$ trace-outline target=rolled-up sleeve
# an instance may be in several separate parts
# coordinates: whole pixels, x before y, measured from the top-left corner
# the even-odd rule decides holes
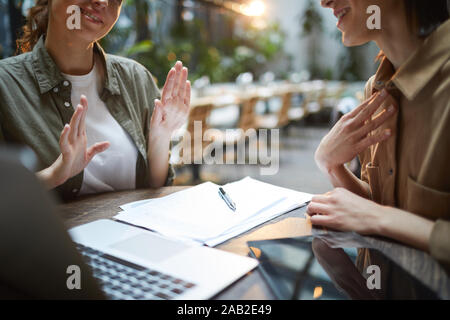
[[[437,260],[447,268],[447,270],[450,270],[450,221],[442,220],[437,220],[434,225],[430,238],[429,247],[431,256]]]

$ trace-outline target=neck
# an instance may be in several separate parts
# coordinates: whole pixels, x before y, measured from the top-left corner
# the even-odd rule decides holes
[[[388,19],[392,22],[388,25],[383,27],[383,31],[375,41],[378,46],[392,64],[395,70],[397,70],[423,42],[423,41],[414,34],[410,29],[407,23],[406,16],[402,19]]]
[[[93,69],[94,55],[93,49],[94,47],[94,43],[90,43],[77,39],[70,34],[64,33],[52,32],[52,27],[49,25],[46,36],[45,42],[45,46],[48,52],[62,73],[73,75],[83,75],[88,73]]]

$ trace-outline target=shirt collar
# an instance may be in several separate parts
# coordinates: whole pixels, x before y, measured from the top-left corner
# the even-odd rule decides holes
[[[40,93],[43,94],[51,90],[65,80],[59,69],[45,47],[44,36],[42,35],[34,47],[32,52],[33,58],[32,60],[34,72],[39,85]],[[98,53],[105,68],[106,72],[104,87],[107,90],[112,94],[120,94],[117,77],[113,63],[108,57],[100,45],[96,41],[94,44],[94,50]]]
[[[450,58],[450,20],[448,20],[437,28],[399,69],[392,79],[397,87],[405,96],[409,100],[413,100],[416,96],[425,86]]]
[[[380,91],[384,88],[392,87],[393,85],[392,81],[391,81],[393,76],[395,73],[394,67],[393,67],[392,63],[388,60],[386,56],[382,56],[381,58],[381,62],[376,72],[373,84],[373,91]]]
[[[425,41],[396,72],[392,64],[386,56],[382,56],[380,65],[375,75],[373,86],[373,91],[379,91],[384,88],[394,91],[397,89],[409,100],[414,99],[417,95],[448,60],[450,56],[450,19],[432,33]]]

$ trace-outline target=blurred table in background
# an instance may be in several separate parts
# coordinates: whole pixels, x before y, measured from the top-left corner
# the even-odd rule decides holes
[[[248,141],[249,129],[257,130],[266,129],[269,135],[271,129],[284,129],[291,125],[298,123],[309,116],[319,113],[326,109],[333,109],[338,103],[349,87],[348,83],[341,81],[314,80],[297,83],[292,83],[284,81],[275,81],[265,84],[257,84],[253,83],[245,84],[226,83],[210,85],[199,90],[193,89],[191,104],[191,109],[188,121],[173,137],[173,148],[171,152],[171,161],[176,167],[189,166],[192,172],[192,179],[184,183],[195,184],[201,182],[200,169],[203,162],[203,151],[205,146],[211,143],[231,147],[225,149],[234,151],[236,145],[246,139],[244,143],[248,144],[253,142]],[[186,163],[183,153],[186,149],[190,154],[190,161]],[[220,181],[214,177],[208,177],[208,180]],[[195,143],[194,138],[201,139],[201,143]],[[259,144],[257,148],[265,148],[268,146]],[[355,96],[354,92],[349,94]],[[224,158],[228,157],[224,153]]]

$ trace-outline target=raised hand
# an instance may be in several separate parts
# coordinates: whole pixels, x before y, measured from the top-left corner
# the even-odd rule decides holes
[[[373,119],[370,118],[380,106],[384,102],[388,95],[387,90],[381,92],[374,95],[355,109],[342,117],[322,140],[314,156],[319,167],[323,172],[327,172],[336,167],[344,164],[350,161],[365,149],[372,145],[388,139],[391,135],[389,128],[374,135],[368,135],[374,130],[381,126],[386,120],[396,112],[394,105],[389,107]]]
[[[187,81],[188,73],[187,68],[183,67],[182,63],[179,60],[169,72],[164,87],[163,87],[161,100],[155,100],[155,107],[153,112],[150,126],[152,131],[161,134],[171,135],[176,130],[180,128],[187,120],[189,112],[191,89],[190,81]]]
[[[88,100],[83,94],[80,99],[80,103],[77,107],[68,125],[67,123],[61,133],[59,142],[61,153],[55,162],[48,168],[37,174],[52,188],[64,183],[65,181],[81,172],[89,163],[95,155],[104,151],[109,147],[109,142],[106,141],[97,143],[87,149],[87,142],[85,122],[88,106]]]

